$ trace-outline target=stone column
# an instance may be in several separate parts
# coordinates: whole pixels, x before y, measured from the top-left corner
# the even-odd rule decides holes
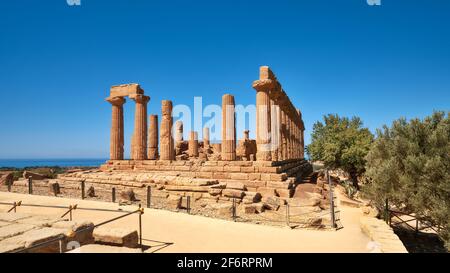
[[[190,133],[189,146],[189,156],[192,157],[197,157],[199,156],[199,152],[198,145],[199,147],[198,138],[198,133],[194,131],[191,131]]]
[[[174,146],[175,144],[174,150],[175,148],[175,155],[178,156],[182,154],[182,148],[184,139],[183,134],[183,122],[180,120],[178,120],[175,124],[175,136],[174,140],[175,142]]]
[[[105,99],[112,105],[112,120],[110,142],[110,160],[124,160],[124,141],[123,118],[123,104],[125,103],[125,99],[122,97],[115,97],[113,98],[109,98]]]
[[[295,157],[295,136],[294,138],[295,125],[294,121],[291,117],[290,123],[291,121],[291,135],[290,133],[291,139],[291,148],[290,146],[291,152],[291,159],[294,159]]]
[[[285,159],[291,159],[291,124],[289,115],[287,113],[286,118],[286,153],[287,158]]]
[[[179,144],[178,143],[183,141],[183,122],[180,120],[178,120],[175,124],[175,144]]]
[[[147,157],[150,160],[154,160],[158,159],[158,136],[159,138],[158,131],[158,115],[151,115],[150,117],[149,130],[148,148]]]
[[[134,160],[143,160],[147,159],[147,104],[151,98],[140,94],[130,96],[130,98],[134,100],[136,104],[135,113],[135,118],[133,138],[132,147],[132,154],[131,158]]]
[[[261,79],[253,83],[253,88],[257,90],[256,101],[256,122],[257,120],[256,129],[257,153],[256,157],[258,161],[272,161],[271,154],[271,114],[269,92],[273,85],[273,81],[269,79]]]
[[[236,160],[236,138],[235,115],[235,101],[233,95],[225,94],[222,99],[222,156],[222,160],[227,161],[232,161]]]
[[[283,110],[281,113],[281,121],[282,125],[281,126],[281,142],[282,156],[282,160],[287,160],[288,156],[287,155],[287,124],[286,120],[287,118],[285,110],[283,108]]]
[[[304,159],[304,125],[302,117],[302,113],[301,113],[300,109],[296,109],[297,113],[299,117],[299,130],[298,134],[299,140],[299,157],[300,159]]]
[[[162,115],[160,135],[160,160],[174,160],[175,153],[174,152],[174,141],[172,135],[172,128],[173,124],[172,111],[173,106],[171,101],[165,99],[162,103]]]
[[[280,132],[279,111],[279,107],[277,103],[275,101],[271,100],[271,160],[274,161],[278,161],[279,159],[278,155],[280,148],[279,149],[280,143]]]
[[[305,127],[302,127],[301,134],[301,152],[300,156],[303,160],[305,158],[305,154],[304,153],[305,149],[304,138],[304,130],[303,128]]]
[[[204,147],[205,151],[209,146],[210,148],[210,131],[208,127],[204,127],[206,128],[203,128],[203,137]]]

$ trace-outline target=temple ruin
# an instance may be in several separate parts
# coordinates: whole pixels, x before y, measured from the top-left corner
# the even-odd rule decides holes
[[[152,191],[152,196],[163,196],[176,207],[181,206],[182,197],[191,196],[194,203],[205,205],[230,201],[234,199],[246,206],[253,206],[256,212],[260,211],[262,206],[278,209],[292,198],[297,183],[313,169],[304,158],[304,126],[301,111],[294,106],[275,75],[268,66],[261,66],[258,78],[252,85],[256,92],[256,139],[250,139],[250,132],[246,129],[243,139],[236,139],[236,128],[235,97],[229,93],[222,96],[222,143],[211,143],[209,128],[203,128],[203,139],[199,140],[197,131],[189,132],[187,141],[183,139],[183,125],[181,121],[174,123],[172,115],[173,102],[166,100],[161,102],[161,115],[148,115],[147,108],[150,98],[138,84],[128,84],[111,87],[109,98],[105,99],[112,105],[112,120],[110,142],[110,159],[97,171],[66,174],[59,177],[62,183],[78,183],[82,181],[104,187],[120,187],[137,191],[150,187]],[[124,132],[123,107],[127,97],[135,102],[134,130],[131,141],[131,159],[124,160]],[[161,123],[159,129],[158,119]]]

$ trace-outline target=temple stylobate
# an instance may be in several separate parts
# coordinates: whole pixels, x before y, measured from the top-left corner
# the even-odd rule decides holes
[[[235,101],[234,96],[227,94],[222,97],[222,143],[211,145],[209,139],[209,128],[204,128],[203,135],[207,138],[199,143],[198,138],[198,132],[191,132],[189,142],[182,141],[182,131],[183,125],[178,122],[177,127],[177,136],[175,141],[172,134],[173,119],[172,114],[173,103],[168,100],[162,102],[162,110],[161,127],[158,131],[158,115],[147,116],[147,105],[150,100],[138,84],[128,84],[111,87],[110,95],[106,100],[112,104],[112,116],[110,154],[110,160],[124,160],[124,134],[123,107],[126,96],[135,102],[135,113],[134,130],[131,141],[131,160],[165,160],[172,161],[196,159],[230,161],[261,161],[280,162],[304,158],[304,125],[300,110],[296,109],[272,71],[266,66],[261,66],[259,75],[259,79],[253,82],[253,87],[256,91],[256,146],[250,138],[240,142],[242,147],[238,147],[236,138]],[[237,154],[237,149],[242,152]]]

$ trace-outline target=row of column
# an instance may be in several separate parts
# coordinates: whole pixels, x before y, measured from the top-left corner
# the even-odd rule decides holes
[[[253,86],[256,90],[256,135],[257,149],[256,160],[261,161],[280,161],[304,158],[304,127],[300,110],[295,109],[273,74],[268,67],[260,67],[260,79],[254,82]],[[147,107],[150,97],[140,94],[136,94],[129,97],[136,102],[134,130],[131,147],[131,159],[136,160],[155,159],[170,160],[175,160],[175,147],[172,132],[173,121],[172,114],[173,105],[171,101],[166,100],[162,101],[161,129],[158,136],[158,115],[150,115],[149,128],[147,128]],[[222,161],[236,161],[236,125],[235,100],[232,95],[227,94],[222,97]],[[124,160],[123,104],[126,100],[122,97],[113,97],[106,100],[112,104],[112,119],[110,156],[111,160]],[[198,132],[191,132],[189,143],[189,154],[194,157],[198,156]],[[176,143],[182,142],[182,124],[177,123],[175,138]],[[203,132],[205,147],[209,147],[209,129],[205,128]],[[158,140],[160,144],[160,153],[158,156]]]
[[[273,74],[268,67],[261,67],[260,72],[260,79],[254,82],[252,87],[257,91],[256,98],[257,140],[257,154],[256,156],[258,161],[279,161],[304,158],[304,128],[300,111],[295,109]]]

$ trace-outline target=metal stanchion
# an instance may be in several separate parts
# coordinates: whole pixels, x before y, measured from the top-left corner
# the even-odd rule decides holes
[[[112,202],[115,203],[116,201],[116,190],[114,186],[112,189]]]
[[[152,196],[151,186],[147,186],[147,208],[150,208],[151,206],[151,194]]]
[[[32,177],[30,176],[29,176],[28,181],[28,190],[30,195],[34,193],[33,192]]]
[[[189,196],[187,196],[187,213],[190,214],[190,205],[191,197]]]
[[[85,181],[83,181],[85,180],[81,181],[81,197],[84,201],[85,197]]]

